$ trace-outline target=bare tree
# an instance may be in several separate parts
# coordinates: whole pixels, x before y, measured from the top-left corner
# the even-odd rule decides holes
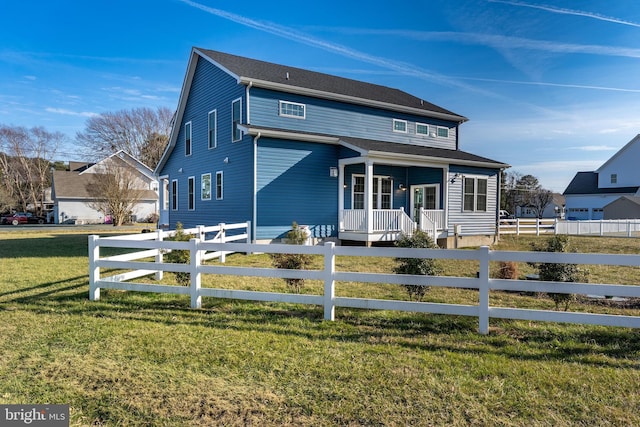
[[[95,175],[86,186],[87,192],[92,197],[92,202],[87,203],[88,206],[102,213],[106,216],[111,214],[113,226],[119,226],[126,222],[132,214],[136,206],[142,199],[145,194],[146,190],[141,184],[141,180],[131,168],[113,161],[105,164],[101,171]]]
[[[29,129],[23,127],[5,126],[0,126],[0,175],[6,190],[5,196],[11,201],[11,207],[26,211],[29,204],[33,205],[37,213],[41,214],[44,207],[44,189],[50,185],[50,170],[52,162],[58,147],[63,140],[64,134],[57,132],[49,132],[40,126]]]
[[[76,134],[76,139],[83,148],[86,156],[98,160],[118,150],[122,150],[130,154],[152,169],[157,165],[168,141],[173,116],[172,111],[165,107],[160,107],[155,110],[148,108],[138,108],[113,112],[107,112],[87,119],[85,130]]]
[[[544,211],[549,204],[553,201],[553,193],[549,190],[539,188],[532,191],[529,198],[529,206],[534,212],[537,218],[542,218]]]

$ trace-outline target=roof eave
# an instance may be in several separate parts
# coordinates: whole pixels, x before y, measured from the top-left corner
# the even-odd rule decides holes
[[[280,83],[240,76],[238,80],[241,84],[247,85],[251,84],[254,87],[258,87],[290,93],[309,96],[361,105],[372,106],[389,110],[401,112],[450,121],[460,124],[468,121],[468,118],[454,114],[449,114],[389,103],[346,95],[323,91]]]

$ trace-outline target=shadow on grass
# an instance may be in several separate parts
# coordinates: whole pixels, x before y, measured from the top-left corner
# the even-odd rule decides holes
[[[75,315],[126,321],[130,320],[164,324],[168,326],[181,325],[205,327],[218,330],[285,335],[316,341],[350,342],[374,345],[395,345],[418,351],[431,351],[503,357],[518,360],[545,361],[570,361],[593,365],[620,368],[622,364],[640,370],[640,334],[635,330],[623,328],[610,328],[538,323],[533,327],[514,321],[495,321],[490,335],[482,336],[477,331],[478,326],[476,317],[407,313],[396,313],[337,308],[336,322],[324,322],[322,308],[290,304],[208,299],[204,309],[190,310],[188,297],[172,295],[102,290],[102,301],[88,302],[88,283],[60,287],[61,283],[84,278],[77,277],[66,281],[46,283],[23,291],[43,290],[33,295],[8,292],[17,297],[3,301],[24,304],[22,309],[48,315]]]

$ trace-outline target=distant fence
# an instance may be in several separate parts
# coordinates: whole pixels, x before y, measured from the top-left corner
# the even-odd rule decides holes
[[[519,218],[515,219],[501,219],[499,225],[499,234],[505,235],[510,234],[522,235],[523,234],[533,234],[537,235],[546,234],[563,234],[574,235],[599,236],[640,237],[640,220],[633,219],[629,220],[574,220],[568,221],[553,219],[542,219]]]
[[[487,247],[471,250],[341,247],[331,243],[320,246],[311,246],[272,244],[228,243],[219,237],[208,240],[194,238],[188,242],[168,241],[161,238],[144,240],[144,235],[112,237],[89,236],[90,300],[99,300],[101,288],[190,295],[192,308],[200,308],[204,297],[306,304],[324,306],[324,319],[334,321],[336,307],[389,310],[457,315],[478,317],[480,334],[487,334],[491,318],[562,322],[640,328],[640,317],[631,316],[552,311],[489,306],[490,291],[495,290],[526,292],[548,292],[640,298],[640,286],[625,285],[547,282],[541,281],[490,279],[489,274],[490,262],[500,261],[568,263],[598,265],[640,266],[640,255],[585,254],[567,253],[492,251]],[[477,277],[429,276],[336,271],[336,256],[451,259],[458,260],[476,260],[479,266]],[[355,282],[464,288],[478,291],[478,305],[469,305],[356,298],[335,296],[335,282]],[[200,286],[203,274],[279,278],[297,278],[322,281],[325,287],[322,295],[297,294],[210,288]],[[219,255],[231,252],[296,253],[323,256],[323,268],[316,270],[295,270],[202,264],[206,256]],[[158,279],[164,271],[190,273],[190,286],[135,283],[129,281],[136,278],[155,274]],[[169,250],[190,250],[190,264],[163,263],[162,254]],[[120,255],[100,257],[100,249],[104,247],[143,249],[137,252]],[[128,270],[129,271],[101,278],[101,268]],[[249,233],[236,236],[241,240],[250,241]]]

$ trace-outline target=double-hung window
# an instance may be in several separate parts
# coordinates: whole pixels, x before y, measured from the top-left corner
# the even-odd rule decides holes
[[[372,195],[373,203],[373,209],[392,209],[392,194],[393,182],[391,178],[382,176],[374,176],[373,181]],[[365,175],[353,175],[352,179],[353,195],[352,193],[353,209],[365,209]]]
[[[208,149],[212,149],[217,147],[217,110],[213,110],[208,113]]]
[[[232,102],[232,142],[236,142],[242,140],[242,133],[239,127],[242,121],[242,101],[240,97]]]
[[[192,176],[188,178],[188,210],[194,210],[195,208],[195,177]]]
[[[222,200],[223,198],[223,173],[222,171],[218,171],[217,173],[216,171],[216,200]]]
[[[303,119],[307,118],[306,117],[306,105],[299,103],[284,101],[279,101],[279,116]]]
[[[187,122],[184,129],[185,133],[185,156],[190,156],[192,153],[192,124],[191,122]]]
[[[171,209],[173,210],[177,210],[178,208],[178,181],[176,180],[172,180],[171,185]]]
[[[201,177],[201,200],[211,200],[211,173],[206,173],[208,174],[202,174]]]
[[[487,197],[488,181],[486,178],[474,177],[465,177],[463,181],[463,211],[487,211]]]

